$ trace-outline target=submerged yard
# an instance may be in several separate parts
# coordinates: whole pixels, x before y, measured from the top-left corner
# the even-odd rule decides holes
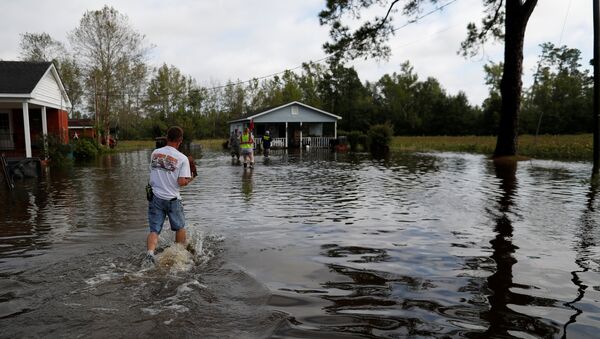
[[[375,158],[366,153],[335,153],[328,150],[292,151],[275,150],[268,160],[258,155],[256,168],[246,171],[214,143],[214,150],[205,145],[192,148],[200,176],[182,192],[189,234],[196,249],[194,260],[178,270],[144,268],[140,265],[145,249],[147,203],[144,192],[151,148],[105,155],[90,163],[76,163],[72,168],[52,169],[44,178],[19,181],[14,192],[0,190],[3,219],[0,232],[0,287],[4,292],[0,310],[1,337],[117,337],[205,337],[209,338],[456,337],[593,337],[599,328],[600,266],[597,187],[589,181],[589,163],[536,160],[510,163],[492,161],[485,155],[450,152],[392,152],[385,158]],[[168,228],[162,235],[159,247],[166,252],[173,240]]]

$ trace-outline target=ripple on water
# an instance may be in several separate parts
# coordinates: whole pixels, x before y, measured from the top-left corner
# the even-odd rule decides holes
[[[232,164],[227,153],[194,149],[201,175],[182,192],[194,255],[172,244],[168,225],[161,237],[158,269],[142,269],[147,206],[142,193],[147,178],[130,174],[147,172],[149,151],[118,154],[94,164],[81,164],[63,173],[55,172],[40,181],[19,183],[28,187],[9,196],[0,189],[6,223],[0,231],[1,315],[2,336],[77,336],[262,338],[267,337],[561,337],[587,337],[600,327],[598,312],[600,265],[597,188],[588,182],[590,164],[537,161],[520,162],[514,166],[491,161],[484,156],[455,153],[393,153],[381,158],[352,153],[274,151],[267,163],[258,155],[256,168],[250,172]],[[194,230],[212,231],[195,235]]]

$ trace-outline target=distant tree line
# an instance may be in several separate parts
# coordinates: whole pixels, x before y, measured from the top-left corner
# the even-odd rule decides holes
[[[193,77],[184,75],[177,67],[165,64],[154,69],[144,59],[151,47],[144,42],[144,37],[128,25],[127,17],[107,5],[100,10],[86,12],[75,30],[69,36],[71,50],[47,34],[26,33],[21,36],[21,59],[33,61],[54,60],[73,105],[72,118],[94,118],[98,127],[105,135],[117,130],[120,139],[148,138],[163,135],[169,125],[180,125],[188,132],[186,136],[192,138],[222,138],[228,135],[227,120],[297,100],[343,117],[338,126],[341,130],[366,132],[372,125],[391,123],[396,135],[492,135],[497,134],[501,107],[500,86],[503,64],[489,63],[484,68],[489,94],[481,106],[471,106],[465,93],[448,94],[438,80],[432,77],[421,80],[407,60],[396,73],[384,75],[375,82],[361,81],[355,69],[334,58],[325,63],[305,63],[298,72],[287,71],[267,79],[246,81],[229,81],[225,84],[214,83],[209,86],[199,86]],[[523,90],[519,133],[559,134],[592,132],[592,77],[581,65],[580,50],[544,43],[538,61],[532,86]]]

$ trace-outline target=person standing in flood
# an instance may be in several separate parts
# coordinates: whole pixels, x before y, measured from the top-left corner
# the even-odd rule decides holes
[[[167,135],[167,142],[166,146],[154,150],[151,155],[150,176],[149,184],[152,189],[152,196],[149,201],[148,213],[149,227],[149,233],[147,237],[147,261],[154,262],[154,252],[157,246],[159,236],[162,230],[163,223],[168,215],[171,230],[175,231],[175,242],[185,245],[186,241],[185,218],[180,193],[180,188],[189,184],[194,178],[190,162],[194,161],[177,150],[183,141],[183,129],[177,126],[169,128]]]
[[[244,163],[244,168],[248,167],[248,160],[249,162],[249,167],[253,169],[254,163],[253,149],[254,147],[254,140],[252,135],[248,127],[246,127],[243,132],[240,138],[241,149]]]
[[[236,127],[235,131],[231,132],[231,135],[229,141],[229,145],[231,152],[232,160],[232,162],[235,158],[239,164],[240,152],[240,138],[238,129]]]
[[[267,130],[263,136],[262,140],[263,152],[265,157],[269,157],[270,152],[271,144],[272,139],[270,135],[270,132]]]

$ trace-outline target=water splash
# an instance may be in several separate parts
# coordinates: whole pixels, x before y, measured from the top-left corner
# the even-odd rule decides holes
[[[190,271],[195,266],[200,266],[205,265],[218,253],[218,244],[224,241],[224,237],[219,235],[209,233],[199,230],[192,226],[187,231],[188,242],[185,246],[177,243],[172,243],[165,248],[161,253],[157,255],[157,268],[163,270],[167,270],[173,273],[178,272]]]
[[[174,272],[189,271],[193,266],[194,262],[192,252],[191,254],[183,244],[175,243],[164,250],[161,254],[157,256],[157,260],[156,264],[158,269]]]

